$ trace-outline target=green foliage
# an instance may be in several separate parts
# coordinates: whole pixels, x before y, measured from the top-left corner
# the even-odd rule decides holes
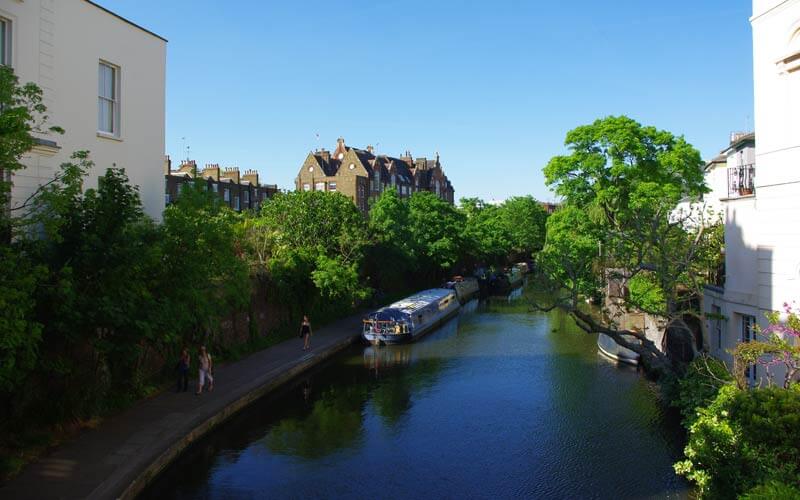
[[[538,201],[531,196],[510,197],[501,205],[500,219],[508,232],[511,246],[510,251],[520,257],[525,258],[529,257],[531,253],[537,252],[543,248],[546,236],[546,222],[548,218],[547,213]]]
[[[664,293],[655,279],[650,273],[643,272],[634,276],[628,281],[629,297],[629,301],[630,305],[647,312],[665,315],[664,307],[666,303],[666,298]]]
[[[551,215],[546,221],[547,237],[543,250],[539,253],[537,262],[541,269],[559,283],[563,283],[568,289],[585,296],[592,296],[600,283],[598,273],[594,272],[594,266],[597,259],[600,239],[597,225],[591,221],[585,211],[573,206],[566,206]]]
[[[245,252],[255,271],[275,287],[282,302],[295,308],[295,316],[338,306],[340,310],[346,311],[371,294],[360,273],[366,241],[366,221],[350,200],[339,193],[307,192],[295,192],[278,195],[264,204],[259,214],[250,216],[243,223],[245,239]]]
[[[722,387],[733,383],[733,379],[727,367],[720,361],[709,356],[700,356],[691,362],[686,372],[678,381],[677,395],[670,403],[679,409],[683,417],[683,423],[686,428],[690,427],[696,420],[700,409],[710,404],[716,397]]]
[[[800,488],[784,483],[776,481],[772,481],[766,484],[757,486],[738,498],[742,500],[796,500],[800,499]]]
[[[42,278],[44,270],[15,248],[10,246],[0,245],[0,393],[12,393],[19,389],[36,365],[40,346],[42,325],[34,319],[35,305],[34,295],[38,282]]]
[[[58,127],[47,127],[46,123],[48,119],[46,107],[43,103],[43,94],[41,89],[36,85],[32,83],[21,85],[12,68],[4,65],[0,65],[0,171],[11,172],[24,168],[20,161],[23,154],[30,150],[34,143],[33,132],[43,133],[50,132],[62,133],[64,131]],[[10,184],[5,178],[0,177],[0,206],[6,206],[9,200]],[[5,219],[5,214],[0,218]]]
[[[710,405],[699,410],[697,418],[690,427],[689,441],[685,450],[686,459],[675,465],[676,472],[685,476],[696,484],[702,496],[710,498],[732,498],[749,491],[758,486],[774,481],[780,482],[795,488],[800,486],[800,392],[776,388],[771,388],[743,391],[732,385],[724,385]]]
[[[458,263],[466,246],[464,235],[466,219],[463,213],[459,212],[454,206],[441,199],[433,193],[427,192],[415,192],[409,200],[409,225],[412,244],[418,253],[420,265],[432,274],[440,276]]]
[[[605,208],[614,219],[632,210],[649,207],[655,202],[663,202],[673,207],[682,197],[699,195],[707,191],[704,183],[702,159],[698,151],[682,138],[650,126],[644,126],[625,116],[612,117],[596,120],[593,124],[577,127],[567,134],[566,143],[571,151],[571,155],[553,157],[544,170],[547,184],[555,187],[556,193],[565,198],[567,203],[579,206],[597,205]]]

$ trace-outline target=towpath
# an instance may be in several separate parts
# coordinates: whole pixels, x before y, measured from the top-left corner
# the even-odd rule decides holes
[[[190,381],[190,390],[184,393],[166,392],[138,403],[127,410],[102,422],[97,428],[81,433],[75,440],[64,444],[45,457],[30,465],[16,478],[0,488],[0,499],[98,499],[133,498],[145,486],[187,446],[237,411],[306,370],[345,348],[357,339],[362,315],[355,315],[336,322],[314,332],[311,352],[301,351],[302,341],[295,338],[215,369],[215,391],[195,397],[196,379]],[[193,358],[193,372],[197,364]]]

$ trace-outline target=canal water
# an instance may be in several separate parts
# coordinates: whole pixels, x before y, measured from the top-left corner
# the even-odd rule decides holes
[[[595,337],[585,334],[561,313],[532,313],[519,292],[509,299],[468,304],[458,317],[413,345],[374,348],[357,345],[292,385],[252,406],[192,447],[157,479],[141,497],[190,499],[225,498],[685,498],[689,492],[687,484],[673,473],[672,464],[680,455],[680,426],[661,411],[656,388],[629,367],[619,367],[597,354]]]

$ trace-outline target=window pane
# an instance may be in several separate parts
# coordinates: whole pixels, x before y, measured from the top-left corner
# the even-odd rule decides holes
[[[101,97],[100,96],[99,100],[98,129],[103,132],[112,133],[114,132],[113,127],[113,102]]]
[[[7,39],[8,41],[7,32],[8,28],[6,20],[0,19],[0,64],[7,65],[8,63],[7,56],[8,52]]]
[[[100,63],[99,68],[99,95],[109,99],[115,99],[115,94],[114,69],[106,64]]]

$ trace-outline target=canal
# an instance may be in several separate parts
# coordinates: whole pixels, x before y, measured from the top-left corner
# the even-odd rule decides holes
[[[685,498],[690,488],[671,469],[680,452],[680,431],[676,421],[665,416],[659,404],[657,388],[630,368],[618,367],[597,354],[595,337],[581,332],[561,313],[530,313],[524,297],[469,304],[458,317],[413,345],[376,348],[357,345],[280,392],[264,398],[191,447],[144,492],[142,498],[487,498]]]

